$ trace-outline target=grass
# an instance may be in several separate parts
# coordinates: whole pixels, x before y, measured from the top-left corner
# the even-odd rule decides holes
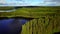
[[[2,17],[2,16],[6,17],[4,16],[8,17],[11,16],[12,17],[17,16],[30,17],[39,17],[41,15],[43,16],[46,15],[50,14],[48,15],[56,14],[58,12],[59,14],[60,8],[60,7],[40,7],[30,8],[26,8],[22,7],[24,8],[20,8],[13,12],[0,12],[0,16]],[[11,9],[11,7],[6,8],[8,7],[4,8],[2,8],[2,10]],[[1,6],[0,9],[1,11]]]
[[[36,32],[35,31],[38,31],[38,34],[40,34],[44,32],[45,34],[51,34],[53,32],[54,33],[54,32],[57,32],[60,31],[59,29],[59,27],[56,27],[56,23],[58,23],[59,24],[60,23],[59,21],[60,19],[59,18],[60,18],[59,14],[60,15],[60,6],[59,7],[34,7],[34,8],[25,8],[25,7],[17,9],[15,12],[0,12],[0,17],[15,17],[15,16],[30,17],[32,18],[33,17],[33,18],[40,18],[38,19],[38,25],[36,25],[36,27],[35,28],[36,30],[34,30],[34,33],[36,34]],[[23,25],[23,34],[26,34],[28,32],[30,34],[32,33],[32,30],[30,30],[30,32],[28,32],[29,30],[26,30],[26,28],[30,26],[32,28],[32,26],[31,26],[33,24],[35,26],[34,24],[36,23],[37,24],[36,20],[37,21],[36,19],[35,20],[32,20],[31,21],[24,25]],[[43,16],[45,17],[45,23],[43,21],[44,18],[42,18]],[[45,28],[48,22],[50,24],[47,26],[47,28]],[[53,27],[53,23],[55,23],[54,25],[54,29],[51,28]],[[42,28],[40,29],[38,26],[40,26]],[[49,22],[49,19],[51,19],[50,22]],[[41,30],[42,32],[39,31]],[[7,10],[8,8],[6,8]],[[43,30],[45,28],[45,30]],[[4,10],[5,10],[5,7]],[[56,17],[55,16],[56,15]],[[55,21],[57,21],[55,22]],[[9,9],[10,9],[10,8]],[[57,16],[58,15],[58,16]],[[58,18],[59,17],[59,18]],[[54,21],[54,22],[53,21]],[[43,29],[42,29],[43,28]],[[42,30],[41,29],[42,29]],[[47,31],[47,32],[46,32]]]

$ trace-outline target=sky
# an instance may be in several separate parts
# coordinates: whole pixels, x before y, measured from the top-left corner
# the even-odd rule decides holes
[[[60,6],[60,0],[0,0],[0,6]]]

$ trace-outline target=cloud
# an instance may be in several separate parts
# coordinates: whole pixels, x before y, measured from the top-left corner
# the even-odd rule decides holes
[[[60,2],[60,0],[46,0],[44,1],[51,2]]]
[[[49,6],[60,6],[60,3],[59,5],[60,1],[60,0],[44,0],[44,5]]]
[[[21,6],[29,6],[27,5],[36,6],[60,6],[60,0],[3,0],[5,1],[1,0],[0,1],[0,3],[4,3],[5,4],[6,2],[6,5],[10,5],[11,7],[11,5],[16,6],[20,5]]]
[[[44,1],[40,0],[43,2],[39,2],[41,1],[31,3],[34,7],[34,5],[37,6],[60,6],[60,0],[42,0]]]

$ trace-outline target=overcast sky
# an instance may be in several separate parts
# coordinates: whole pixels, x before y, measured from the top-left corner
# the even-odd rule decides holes
[[[0,0],[0,6],[5,6],[3,5],[8,6],[60,6],[60,0]]]

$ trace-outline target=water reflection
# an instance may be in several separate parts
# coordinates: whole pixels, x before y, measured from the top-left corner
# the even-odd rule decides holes
[[[17,19],[12,18],[8,19],[0,19],[0,34],[19,34],[20,33],[22,29],[22,25],[26,23],[26,22],[30,20],[26,19]]]

